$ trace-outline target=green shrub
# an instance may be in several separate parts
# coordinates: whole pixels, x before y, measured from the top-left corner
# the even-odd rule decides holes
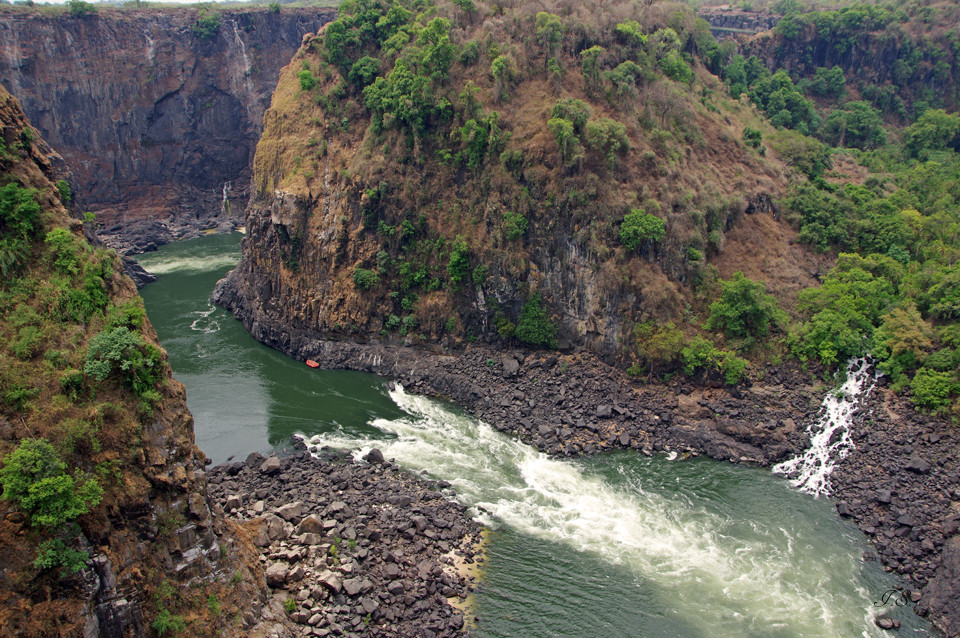
[[[509,241],[515,240],[524,236],[527,230],[528,225],[528,221],[524,215],[510,211],[503,212],[503,221],[505,238]]]
[[[70,183],[63,179],[61,179],[56,182],[56,186],[58,190],[60,197],[61,201],[65,204],[70,204],[72,197],[72,192],[69,184]]]
[[[66,472],[66,466],[50,443],[44,439],[26,439],[4,459],[4,464],[0,471],[0,480],[3,486],[3,498],[15,502],[25,513],[29,514],[32,526],[57,527],[86,513],[101,500],[103,491],[96,479],[87,479],[80,484]]]
[[[49,539],[44,541],[38,546],[37,555],[31,565],[38,570],[59,567],[61,577],[68,577],[83,569],[86,565],[89,555],[86,551],[76,550],[66,545],[62,539]]]
[[[20,328],[17,333],[17,337],[10,343],[10,350],[18,359],[26,361],[31,359],[39,354],[42,342],[42,336],[40,331],[37,327],[28,325]]]
[[[787,319],[785,312],[779,308],[774,297],[766,293],[765,285],[745,277],[741,271],[737,271],[730,280],[722,282],[722,291],[719,299],[711,305],[709,318],[705,327],[709,330],[721,330],[728,338],[741,340],[743,347],[750,347],[759,339],[767,338],[772,328],[783,326]]]
[[[646,362],[651,373],[656,374],[658,368],[669,368],[676,364],[680,359],[684,344],[684,336],[682,331],[675,326],[673,322],[662,324],[649,321],[636,324],[634,328],[635,345],[639,356]]]
[[[356,287],[363,292],[379,286],[381,279],[379,274],[374,270],[365,269],[358,266],[354,268],[353,277],[353,281]]]
[[[186,625],[184,618],[179,615],[173,615],[166,609],[162,609],[158,614],[157,618],[151,623],[151,628],[161,637],[168,634],[173,635],[177,635],[185,631]]]
[[[79,273],[80,265],[78,254],[79,247],[75,237],[68,229],[56,228],[47,233],[44,242],[54,269],[63,274],[70,276]]]
[[[748,126],[743,129],[743,139],[745,144],[750,147],[759,149],[762,145],[762,132]]]
[[[455,242],[449,258],[447,270],[450,280],[455,286],[467,279],[470,275],[470,266],[468,256],[468,248],[466,243],[463,239],[458,237]]]
[[[68,0],[67,4],[69,16],[78,18],[97,13],[97,8],[91,3],[81,0]]]
[[[216,36],[220,28],[222,17],[219,11],[212,11],[203,6],[198,12],[198,19],[191,28],[196,37],[201,40],[209,40]]]
[[[630,250],[634,250],[647,241],[658,242],[665,233],[665,224],[663,220],[640,209],[633,209],[624,218],[620,225],[619,234],[621,243]]]
[[[316,80],[309,69],[304,69],[298,72],[298,76],[299,82],[302,90],[307,91],[312,90],[316,85]]]
[[[955,377],[952,373],[938,371],[925,367],[918,370],[910,384],[913,394],[913,402],[919,406],[935,411],[941,410],[949,406],[952,401],[951,397],[958,391],[958,385]]]
[[[522,342],[538,347],[557,348],[557,329],[550,321],[542,302],[540,293],[534,293],[521,308],[515,331],[516,338]]]
[[[617,156],[627,152],[631,146],[627,137],[625,125],[609,118],[600,118],[587,121],[585,128],[585,140],[590,148],[602,156],[608,168],[612,170],[617,166]]]
[[[565,98],[560,98],[554,105],[551,110],[551,117],[565,119],[572,123],[575,132],[579,133],[583,131],[584,127],[592,113],[591,107],[586,103],[579,99]]]
[[[84,366],[84,372],[98,382],[103,382],[112,374],[116,375],[121,383],[132,389],[137,396],[142,397],[148,390],[154,390],[161,377],[160,362],[162,358],[162,351],[151,345],[145,343],[140,335],[132,332],[127,327],[120,327],[99,333],[90,340]]]

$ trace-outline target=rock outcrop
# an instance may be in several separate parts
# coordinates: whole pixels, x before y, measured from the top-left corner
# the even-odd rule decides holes
[[[227,521],[213,517],[206,489],[205,456],[196,446],[182,384],[174,380],[138,298],[116,255],[87,245],[81,224],[68,216],[53,181],[70,177],[58,168],[64,164],[28,123],[17,100],[0,87],[0,180],[4,193],[0,220],[3,306],[0,321],[0,455],[8,469],[12,453],[28,440],[46,445],[51,456],[37,462],[37,468],[63,466],[49,518],[38,521],[33,505],[5,489],[0,508],[0,626],[4,635],[55,636],[146,636],[157,622],[187,623],[193,635],[240,634],[254,622],[266,593],[256,554]],[[105,314],[120,322],[118,335],[128,337],[120,355],[130,365],[138,356],[150,358],[150,379],[137,389],[110,371],[97,381],[84,364],[91,342],[107,333]],[[92,509],[69,504],[75,480],[102,490]],[[224,614],[212,614],[211,599]],[[226,622],[237,612],[239,623]]]
[[[683,322],[682,307],[695,303],[689,282],[699,280],[731,230],[776,216],[772,200],[787,188],[783,165],[770,155],[762,159],[739,142],[745,120],[723,99],[705,109],[698,96],[723,90],[701,67],[680,83],[664,74],[648,53],[620,45],[613,16],[633,9],[611,1],[610,16],[570,15],[567,40],[558,49],[564,73],[550,82],[544,78],[542,51],[523,40],[537,13],[518,5],[507,18],[482,25],[439,3],[437,27],[452,49],[494,37],[502,50],[514,49],[515,78],[503,87],[492,81],[489,62],[465,56],[448,63],[449,71],[428,75],[426,62],[417,66],[417,81],[431,86],[425,97],[417,93],[419,126],[377,106],[374,89],[405,92],[396,78],[412,72],[385,47],[364,41],[362,61],[372,75],[363,80],[349,68],[355,57],[333,64],[331,33],[351,28],[336,22],[306,43],[282,73],[258,148],[242,261],[226,283],[244,321],[270,321],[319,337],[457,346],[474,339],[506,346],[517,341],[553,343],[546,321],[556,327],[556,345],[562,350],[588,350],[611,362],[627,360],[637,321]],[[768,233],[753,232],[751,253],[732,257],[726,277],[739,268],[736,261],[767,261],[773,274],[797,270],[796,282],[814,282],[812,274],[774,254]],[[584,79],[578,52],[592,44],[609,52],[592,79]],[[651,235],[631,240],[623,230],[626,215],[641,215]],[[522,316],[531,298],[542,302],[542,320],[531,333]],[[657,6],[640,15],[644,30],[655,34],[665,22]],[[579,19],[598,22],[585,41],[574,38]],[[567,122],[572,138],[564,151],[558,142],[557,121]],[[622,80],[623,68],[635,69],[644,79]],[[793,234],[786,223],[778,222],[780,235]],[[577,126],[555,114],[583,120]]]
[[[192,9],[100,9],[94,14],[74,18],[65,13],[51,16],[20,8],[0,10],[0,77],[46,140],[63,155],[73,172],[72,188],[82,209],[96,213],[102,238],[113,247],[136,253],[214,227],[231,227],[240,222],[248,198],[253,150],[259,138],[264,114],[281,67],[288,63],[306,33],[315,32],[335,14],[334,10],[284,8],[280,12],[244,9],[222,11],[218,30],[206,39],[193,31],[199,15]]]
[[[244,461],[217,466],[210,471],[211,492],[228,517],[241,523],[260,550],[274,599],[286,601],[283,614],[274,614],[277,634],[327,636],[353,632],[366,636],[416,637],[464,635],[465,615],[453,605],[462,605],[471,585],[460,568],[475,563],[480,526],[470,518],[465,509],[442,494],[450,484],[423,480],[400,470],[375,449],[367,456],[368,462],[356,462],[339,454],[314,450],[315,459],[298,440],[299,451],[282,458],[252,454]]]

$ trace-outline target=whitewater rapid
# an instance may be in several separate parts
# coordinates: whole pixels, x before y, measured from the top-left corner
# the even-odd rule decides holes
[[[472,508],[478,520],[493,528],[506,526],[547,543],[559,544],[600,557],[603,562],[629,569],[639,581],[654,583],[677,622],[712,636],[863,636],[886,635],[872,624],[871,597],[858,580],[861,563],[858,553],[817,547],[808,529],[793,529],[790,519],[775,522],[739,521],[702,507],[682,493],[648,488],[642,477],[623,466],[616,481],[586,472],[578,462],[550,458],[533,448],[495,431],[491,426],[424,397],[409,394],[397,385],[388,394],[408,416],[397,419],[374,419],[371,425],[394,438],[372,440],[338,431],[305,438],[313,452],[324,446],[353,450],[358,459],[376,446],[403,467],[452,483],[458,499]]]

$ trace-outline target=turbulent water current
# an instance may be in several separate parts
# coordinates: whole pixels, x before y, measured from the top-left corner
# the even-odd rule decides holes
[[[902,620],[901,636],[925,635],[924,626],[908,609],[875,606],[895,583],[876,563],[862,560],[867,548],[858,532],[838,519],[828,499],[816,499],[770,471],[696,458],[678,461],[623,452],[576,460],[553,459],[496,430],[453,406],[410,394],[371,375],[311,370],[253,341],[229,315],[206,302],[214,283],[236,258],[238,238],[213,237],[169,246],[143,258],[144,266],[162,276],[143,291],[149,315],[168,351],[176,376],[186,384],[199,446],[217,461],[282,445],[297,433],[312,446],[354,450],[357,456],[375,446],[405,469],[452,483],[456,496],[490,529],[473,612],[480,618],[473,634],[485,637],[835,637],[888,635],[875,626],[872,616],[885,612]]]

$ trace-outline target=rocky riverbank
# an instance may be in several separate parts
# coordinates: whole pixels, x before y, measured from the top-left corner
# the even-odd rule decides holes
[[[261,554],[267,584],[273,594],[273,604],[255,633],[266,637],[350,635],[405,637],[463,636],[466,620],[460,608],[472,586],[461,567],[477,562],[480,526],[467,515],[465,508],[448,498],[450,484],[422,480],[400,470],[374,450],[360,463],[340,454],[314,450],[316,457],[301,443],[292,455],[281,457],[252,454],[244,461],[217,466],[208,471],[209,490],[221,513],[239,523]]]
[[[667,385],[645,385],[589,355],[559,355],[545,352],[501,351],[472,346],[457,354],[437,354],[411,348],[317,340],[240,307],[229,286],[219,286],[214,298],[234,311],[255,338],[298,359],[314,359],[324,367],[371,372],[398,380],[410,391],[449,398],[488,423],[554,455],[590,454],[612,449],[632,448],[648,455],[661,450],[703,454],[715,459],[769,466],[804,451],[809,442],[808,425],[816,421],[828,385],[815,383],[795,365],[767,366],[752,385],[727,388],[682,382]],[[851,433],[856,449],[838,467],[833,478],[834,498],[841,516],[850,517],[874,543],[876,553],[887,569],[902,574],[907,595],[947,636],[960,636],[960,467],[956,458],[960,437],[949,421],[916,414],[907,400],[890,394],[881,380],[855,417]]]

